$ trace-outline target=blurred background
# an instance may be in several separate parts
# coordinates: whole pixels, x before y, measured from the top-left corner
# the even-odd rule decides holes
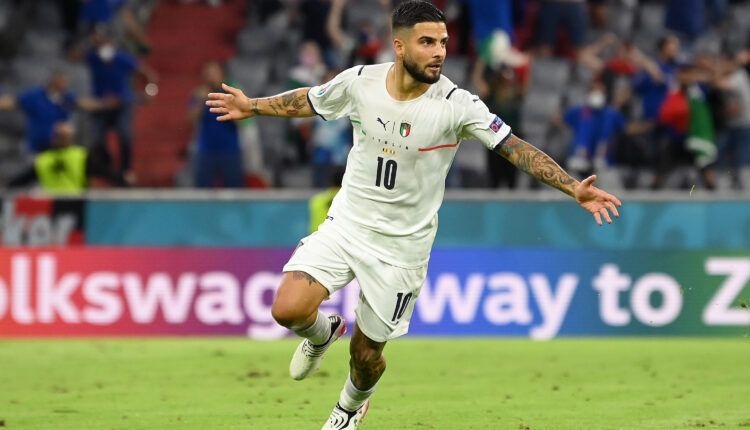
[[[300,238],[317,228],[337,190],[352,137],[348,120],[257,118],[221,124],[204,108],[205,95],[227,81],[255,98],[324,82],[347,67],[392,60],[388,17],[397,0],[1,0],[0,5],[0,183],[3,206],[0,221],[0,328],[8,334],[248,334],[254,337],[278,337],[287,334],[270,319],[269,307],[283,264]],[[530,179],[476,142],[463,142],[447,180],[448,191],[428,277],[411,330],[418,334],[504,334],[549,338],[559,335],[728,333],[747,336],[750,262],[750,0],[435,0],[447,16],[450,39],[443,74],[478,95],[521,136],[543,149],[577,178],[597,172],[600,185],[623,199],[622,218],[602,229],[564,195]],[[326,304],[353,319],[356,288]],[[204,293],[215,302],[201,302]]]
[[[309,189],[326,187],[343,165],[352,137],[348,121],[326,123],[315,118],[294,120],[260,118],[224,125],[215,124],[201,101],[223,81],[239,86],[250,96],[268,96],[296,87],[317,85],[353,65],[393,60],[388,17],[397,0],[32,0],[2,0],[0,6],[0,185],[6,188],[60,187],[51,178],[40,182],[34,165],[37,157],[57,145],[79,145],[87,154],[85,187]],[[459,85],[477,94],[520,135],[546,151],[574,174],[599,173],[603,185],[612,190],[703,189],[720,192],[746,189],[750,180],[750,83],[748,78],[750,2],[739,0],[435,0],[446,13],[451,37],[443,73]],[[450,189],[540,189],[540,185],[517,173],[512,167],[474,143],[463,144],[447,182]],[[60,121],[72,125],[55,131]]]

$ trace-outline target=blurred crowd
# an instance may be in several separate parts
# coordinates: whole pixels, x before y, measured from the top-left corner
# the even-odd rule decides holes
[[[750,186],[750,2],[743,0],[433,0],[447,15],[450,39],[443,73],[457,84],[479,95],[516,133],[547,152],[578,178],[596,172],[610,189],[658,189],[669,188],[740,189]],[[389,14],[399,0],[260,0],[247,2],[247,25],[236,36],[236,55],[226,65],[214,60],[203,65],[192,94],[185,94],[194,135],[181,172],[176,172],[175,186],[214,187],[329,187],[338,182],[352,143],[351,125],[345,120],[327,122],[317,117],[282,121],[254,118],[238,123],[217,123],[202,103],[207,92],[220,90],[222,81],[239,86],[250,96],[264,96],[294,88],[321,84],[350,66],[392,61]],[[46,84],[9,91],[0,88],[0,110],[18,110],[26,117],[25,142],[15,170],[25,179],[51,177],[44,169],[61,169],[61,163],[40,162],[41,154],[62,154],[61,147],[79,146],[92,162],[70,161],[111,186],[143,186],[132,166],[133,109],[157,94],[159,76],[141,60],[153,49],[146,29],[149,12],[159,4],[154,0],[62,0],[57,3],[65,40],[61,46],[66,61],[85,65],[90,73],[90,91],[80,94],[70,88],[65,69],[53,69]],[[535,188],[537,184],[523,177],[505,160],[469,142],[462,144],[447,184],[457,188]],[[12,43],[0,37],[0,55],[13,60]],[[89,139],[75,140],[75,128],[89,127]],[[5,185],[28,184],[10,176],[3,164]],[[28,2],[16,1],[10,15],[28,6]],[[7,21],[0,29],[0,36],[16,24]],[[116,146],[106,138],[110,130],[117,136]],[[82,125],[74,120],[77,114],[90,118]],[[174,0],[189,7],[198,0]],[[207,1],[213,7],[225,7],[220,0]]]

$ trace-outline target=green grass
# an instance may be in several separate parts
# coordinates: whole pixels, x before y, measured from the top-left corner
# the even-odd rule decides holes
[[[574,430],[643,429],[664,430],[695,429],[750,430],[750,343],[747,339],[727,340],[697,339],[558,340],[549,342],[483,339],[459,340],[406,338],[387,345],[388,369],[375,395],[362,429],[491,429]],[[0,428],[10,430],[60,429],[97,430],[320,429],[337,398],[347,372],[347,348],[344,342],[337,343],[328,354],[320,372],[306,381],[294,382],[286,375],[288,362],[296,341],[258,342],[241,339],[184,339],[0,341]]]

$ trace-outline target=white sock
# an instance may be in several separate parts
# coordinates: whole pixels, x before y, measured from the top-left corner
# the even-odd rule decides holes
[[[348,375],[344,386],[341,392],[339,401],[339,405],[344,409],[351,412],[358,410],[373,393],[377,385],[377,384],[368,390],[364,391],[357,389],[354,385],[351,379],[351,375]]]
[[[315,322],[310,326],[306,328],[298,330],[295,330],[295,333],[300,336],[308,339],[314,345],[321,345],[328,341],[331,335],[331,323],[328,317],[319,311],[318,312]]]

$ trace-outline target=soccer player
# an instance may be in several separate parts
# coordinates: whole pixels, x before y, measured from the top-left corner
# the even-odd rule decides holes
[[[238,89],[223,85],[224,93],[210,93],[206,103],[221,121],[242,119],[255,115],[298,117],[319,115],[327,121],[348,116],[354,128],[354,144],[348,157],[342,188],[334,200],[327,219],[316,232],[303,239],[283,269],[284,275],[271,310],[276,321],[304,338],[291,359],[290,372],[293,379],[301,380],[318,368],[323,354],[347,329],[341,316],[324,316],[318,309],[321,303],[356,277],[362,287],[350,347],[350,371],[335,407],[323,429],[356,429],[367,411],[370,397],[386,367],[383,350],[387,341],[406,334],[415,301],[425,279],[431,246],[437,230],[437,212],[442,202],[447,173],[461,140],[475,139],[537,179],[564,192],[593,215],[597,223],[612,222],[610,215],[618,216],[619,199],[593,186],[595,175],[580,182],[571,177],[547,155],[511,133],[511,128],[488,110],[482,101],[441,75],[448,37],[443,13],[425,0],[411,0],[400,4],[392,14],[394,63],[350,67],[325,85],[294,90],[273,97],[249,99]]]

